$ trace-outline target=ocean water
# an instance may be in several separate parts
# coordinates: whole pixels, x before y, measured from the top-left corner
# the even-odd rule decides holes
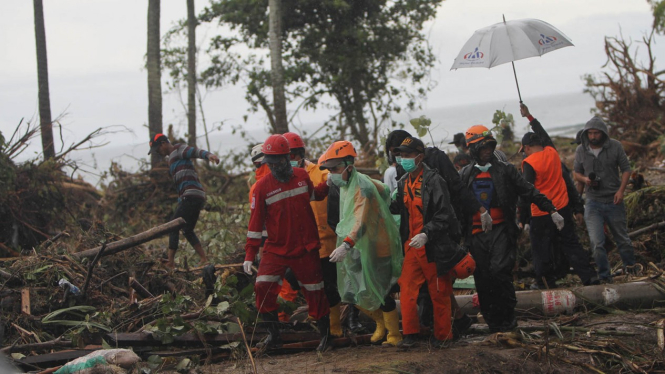
[[[395,117],[396,121],[406,124],[405,129],[415,135],[415,131],[409,124],[409,119],[419,117],[423,115],[431,119],[430,134],[424,137],[423,141],[428,145],[434,145],[446,150],[454,150],[453,146],[448,144],[455,133],[462,132],[472,125],[483,124],[491,128],[491,121],[495,110],[501,110],[514,115],[516,123],[515,130],[517,140],[528,130],[528,121],[519,115],[519,104],[517,100],[501,100],[457,106],[436,105],[437,103],[430,99],[428,109]],[[578,93],[571,93],[532,98],[525,102],[532,113],[552,135],[572,136],[592,117],[591,110],[594,106],[594,101],[588,94]],[[125,171],[137,171],[140,164],[146,160],[148,147],[145,143],[127,143],[119,145],[117,141],[98,149],[79,151],[71,154],[85,172],[76,174],[93,184],[97,184],[101,173],[109,168],[112,162],[120,164]],[[249,142],[238,134],[233,134],[229,130],[210,136],[211,150],[222,157],[232,151],[242,151],[247,149]],[[251,129],[247,131],[248,139],[260,141],[270,135],[263,129]],[[298,127],[310,134],[319,127],[319,123],[311,122]],[[205,141],[201,139],[199,146],[205,147]]]

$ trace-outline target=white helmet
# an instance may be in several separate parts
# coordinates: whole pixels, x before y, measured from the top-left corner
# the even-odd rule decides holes
[[[250,152],[252,163],[260,163],[262,162],[264,158],[264,154],[262,150],[263,143],[254,146]]]

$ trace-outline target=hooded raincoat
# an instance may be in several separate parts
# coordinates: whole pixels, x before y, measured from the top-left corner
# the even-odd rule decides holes
[[[354,304],[371,311],[376,310],[382,305],[391,288],[397,281],[400,275],[403,256],[398,228],[389,210],[390,198],[390,190],[386,185],[354,170],[350,175],[347,185],[340,187],[340,220],[336,227],[338,246],[348,236],[355,244],[343,261],[338,264],[338,289],[343,302]]]

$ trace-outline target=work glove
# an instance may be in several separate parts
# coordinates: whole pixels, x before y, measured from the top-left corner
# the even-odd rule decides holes
[[[488,232],[492,230],[493,221],[492,220],[489,210],[486,210],[485,212],[481,214],[480,219],[481,219],[482,229],[484,232]]]
[[[560,231],[563,229],[564,225],[564,218],[557,212],[556,212],[551,215],[552,220],[559,231]]]
[[[422,247],[426,244],[428,239],[426,234],[424,233],[419,233],[412,238],[409,244],[411,247],[416,248],[420,248]]]
[[[351,247],[350,246],[347,242],[343,242],[342,245],[341,245],[334,250],[329,257],[331,263],[332,262],[340,262],[344,259]]]
[[[243,268],[245,273],[249,275],[252,275],[252,266],[253,262],[251,261],[244,261],[243,264]]]

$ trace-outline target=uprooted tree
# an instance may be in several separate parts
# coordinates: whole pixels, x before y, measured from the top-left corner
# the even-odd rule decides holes
[[[646,35],[638,42],[646,48],[643,54],[647,57],[644,61],[640,60],[637,55],[639,48],[622,36],[605,38],[605,50],[608,60],[604,66],[605,70],[600,76],[586,75],[586,87],[585,92],[590,93],[596,101],[597,113],[609,121],[610,136],[629,142],[638,143],[644,146],[651,146],[657,149],[658,140],[665,132],[665,70],[658,70],[655,63],[656,59],[653,52],[654,38],[657,34],[657,30],[653,28],[650,33]]]

